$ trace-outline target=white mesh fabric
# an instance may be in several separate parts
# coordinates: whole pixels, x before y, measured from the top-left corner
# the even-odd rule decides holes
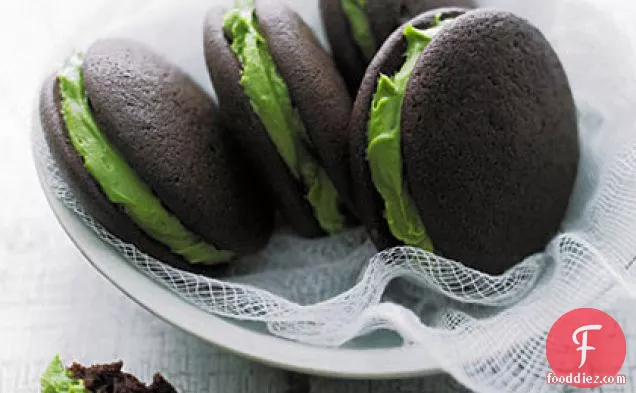
[[[40,133],[35,133],[34,144],[38,164],[45,168],[45,184],[102,239],[120,251],[135,266],[179,296],[211,313],[239,320],[264,322],[273,335],[313,345],[337,346],[377,329],[392,329],[407,341],[424,344],[446,371],[473,390],[487,392],[541,392],[564,390],[544,383],[549,368],[545,354],[545,338],[552,323],[565,312],[578,307],[611,307],[615,301],[634,292],[636,249],[636,133],[631,106],[635,101],[636,64],[631,53],[636,35],[621,28],[620,15],[629,15],[626,4],[578,0],[538,1],[529,10],[520,3],[491,0],[482,3],[532,15],[558,51],[568,73],[578,104],[582,147],[581,171],[564,229],[540,254],[527,258],[502,277],[490,277],[443,258],[405,246],[377,254],[361,229],[328,239],[304,240],[287,233],[277,234],[264,252],[235,263],[230,278],[212,279],[178,271],[150,257],[105,231],[79,204],[62,178]]]

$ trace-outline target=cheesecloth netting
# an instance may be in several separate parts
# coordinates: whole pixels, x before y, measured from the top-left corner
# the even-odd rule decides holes
[[[618,1],[573,0],[524,2],[490,0],[481,4],[514,11],[538,25],[559,53],[568,73],[578,106],[583,153],[580,174],[562,233],[553,239],[544,252],[527,258],[502,277],[491,277],[469,269],[458,263],[412,248],[404,247],[377,253],[360,228],[329,239],[305,240],[286,232],[277,233],[263,253],[235,262],[228,277],[213,279],[179,271],[148,256],[104,230],[75,199],[73,192],[62,178],[36,124],[34,138],[35,156],[48,188],[98,236],[121,252],[132,264],[182,298],[213,314],[240,320],[262,322],[273,335],[311,345],[338,346],[381,328],[397,332],[407,345],[420,344],[436,358],[445,370],[472,390],[487,392],[540,392],[562,389],[544,384],[549,367],[545,353],[545,338],[550,327],[564,312],[581,307],[606,308],[634,292],[636,249],[636,126],[630,105],[636,101],[634,33],[626,28],[633,5]],[[155,7],[152,23],[122,23],[111,32],[144,41],[182,66],[210,91],[200,51],[200,30],[192,20],[202,19],[207,5],[197,0],[186,6],[174,2]],[[318,33],[323,42],[315,1],[291,3]]]

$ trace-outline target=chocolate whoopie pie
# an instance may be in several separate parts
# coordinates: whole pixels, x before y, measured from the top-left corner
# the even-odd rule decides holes
[[[558,231],[568,206],[577,173],[580,153],[575,105],[567,77],[556,54],[541,32],[526,21],[510,13],[482,10],[443,9],[423,14],[403,25],[390,36],[371,63],[362,83],[351,119],[351,164],[354,194],[360,216],[378,248],[383,249],[405,244],[426,249],[486,273],[501,274],[526,257],[542,250]]]
[[[416,16],[426,11],[446,7],[476,8],[474,0],[319,0],[321,16],[333,57],[339,70],[346,81],[351,96],[355,97],[367,67],[377,51],[390,34],[401,25]]]
[[[90,214],[108,230],[122,240],[135,245],[143,252],[180,269],[206,274],[217,274],[226,263],[239,256],[259,251],[268,241],[273,230],[274,210],[270,200],[262,195],[259,181],[242,161],[239,153],[220,124],[217,105],[194,81],[176,66],[139,43],[120,39],[106,39],[95,42],[84,55],[73,56],[65,67],[44,84],[40,98],[40,114],[46,141],[66,180]]]
[[[350,189],[347,128],[352,105],[344,82],[331,58],[308,27],[298,15],[277,1],[257,0],[254,4],[247,2],[232,9],[214,8],[207,16],[204,29],[205,55],[210,76],[218,97],[225,124],[267,184],[280,213],[296,232],[305,237],[317,237],[339,233],[355,222],[350,195]]]
[[[134,376],[122,371],[123,362],[101,365],[85,366],[75,363],[67,369],[57,355],[41,377],[41,393],[158,393],[177,393],[174,387],[159,373],[155,374],[151,385],[146,385]]]

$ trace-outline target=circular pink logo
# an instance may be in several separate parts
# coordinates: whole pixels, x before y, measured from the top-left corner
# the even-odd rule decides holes
[[[548,383],[552,379],[553,383],[562,383],[579,388],[592,388],[615,382],[616,377],[624,364],[626,356],[626,341],[624,333],[616,320],[606,313],[599,310],[586,308],[571,311],[560,318],[552,327],[547,337],[546,348],[547,356],[552,372],[548,377]]]

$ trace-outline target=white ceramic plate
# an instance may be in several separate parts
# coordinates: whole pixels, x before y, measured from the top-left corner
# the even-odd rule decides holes
[[[257,326],[237,323],[211,315],[184,301],[140,272],[111,247],[103,242],[63,205],[45,185],[44,190],[51,207],[65,231],[90,263],[115,286],[140,305],[164,320],[208,342],[257,361],[286,369],[310,374],[346,378],[376,379],[412,377],[439,372],[437,364],[422,346],[404,347],[390,333],[380,333],[340,349],[326,349],[304,345],[271,336]],[[49,72],[53,72],[72,50],[83,50],[93,39],[111,35],[132,37],[146,43],[184,68],[207,90],[212,93],[202,54],[202,24],[205,10],[210,6],[209,2],[196,0],[185,2],[170,1],[156,2],[141,2],[100,15],[100,21],[87,21],[86,26],[104,26],[103,30],[83,29],[74,42],[69,43],[52,62]],[[292,4],[317,32],[324,44],[324,37],[319,27],[317,1],[305,1]],[[42,132],[39,119],[35,114],[33,122],[35,132]],[[38,164],[38,172],[42,181],[44,168]]]

